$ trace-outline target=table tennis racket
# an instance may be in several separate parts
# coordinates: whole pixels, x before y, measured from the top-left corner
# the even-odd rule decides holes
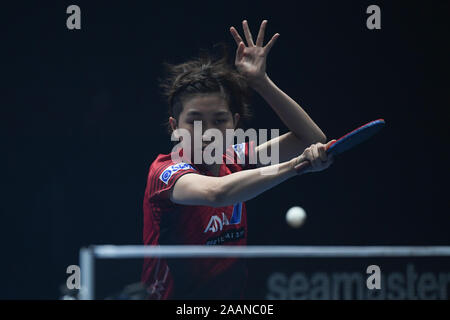
[[[361,143],[367,140],[373,136],[381,130],[385,125],[384,119],[378,119],[365,124],[350,132],[338,139],[333,143],[328,146],[327,150],[327,154],[335,156],[340,154],[355,147]],[[299,171],[304,170],[305,166],[303,162],[294,167]]]

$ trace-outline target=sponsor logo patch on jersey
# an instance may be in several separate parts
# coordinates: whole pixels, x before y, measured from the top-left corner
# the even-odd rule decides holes
[[[211,217],[207,226],[204,231],[204,233],[208,232],[212,232],[214,233],[218,231],[222,231],[224,226],[231,225],[237,225],[241,223],[242,211],[242,202],[240,202],[234,205],[234,206],[232,215],[230,220],[228,220],[228,219],[224,212],[222,212],[222,218],[218,217],[220,216],[215,215]]]
[[[215,215],[211,217],[207,226],[204,231],[204,233],[208,232],[209,231],[214,233],[218,231],[222,231],[223,227],[230,224],[229,221],[224,212],[222,212],[222,220],[219,216]]]
[[[180,170],[195,169],[192,165],[191,165],[187,163],[181,162],[170,166],[163,171],[160,176],[159,179],[166,184],[168,184],[168,182],[171,176],[176,172]]]
[[[240,159],[245,159],[245,142],[242,143],[233,145],[233,149],[234,149],[237,155]]]

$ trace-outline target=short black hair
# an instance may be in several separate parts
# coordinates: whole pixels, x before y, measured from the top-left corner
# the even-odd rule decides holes
[[[183,100],[188,97],[196,94],[213,93],[218,93],[223,96],[228,103],[232,114],[239,113],[241,116],[236,128],[241,128],[252,116],[250,109],[250,103],[252,92],[246,80],[229,61],[228,46],[224,43],[219,43],[214,46],[221,48],[221,57],[217,58],[212,54],[206,50],[200,48],[200,54],[196,57],[185,62],[178,64],[164,63],[166,73],[165,77],[159,80],[162,93],[168,104],[168,116],[178,119],[183,109]],[[169,121],[167,123],[168,133],[172,132]]]

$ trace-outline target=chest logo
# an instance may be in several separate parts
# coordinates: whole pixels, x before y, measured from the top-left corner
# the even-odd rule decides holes
[[[204,233],[208,232],[212,232],[214,233],[218,231],[222,231],[224,226],[229,225],[231,225],[240,224],[241,220],[242,212],[242,203],[240,202],[234,206],[232,216],[230,220],[228,220],[228,219],[224,212],[222,212],[222,217],[215,215],[211,217],[207,226],[204,231]]]
[[[215,233],[215,232],[223,230],[223,226],[231,224],[229,222],[229,221],[224,212],[222,212],[222,218],[218,217],[220,216],[215,215],[211,217],[207,226],[203,233],[205,233],[209,231]]]

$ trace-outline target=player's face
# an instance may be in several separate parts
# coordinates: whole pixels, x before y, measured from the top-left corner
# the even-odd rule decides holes
[[[198,140],[196,143],[198,149],[203,149],[215,139],[211,134],[211,131],[207,132],[208,129],[217,129],[221,133],[223,140],[222,153],[226,151],[227,146],[225,145],[226,129],[235,129],[236,124],[239,119],[239,114],[232,114],[226,100],[218,94],[199,94],[188,98],[183,101],[183,109],[176,124],[176,128],[185,129],[190,132],[191,142],[183,141],[183,148],[190,147],[192,151],[200,151],[194,149],[194,139]],[[199,121],[197,125],[201,124],[201,130],[194,134],[195,121]]]

